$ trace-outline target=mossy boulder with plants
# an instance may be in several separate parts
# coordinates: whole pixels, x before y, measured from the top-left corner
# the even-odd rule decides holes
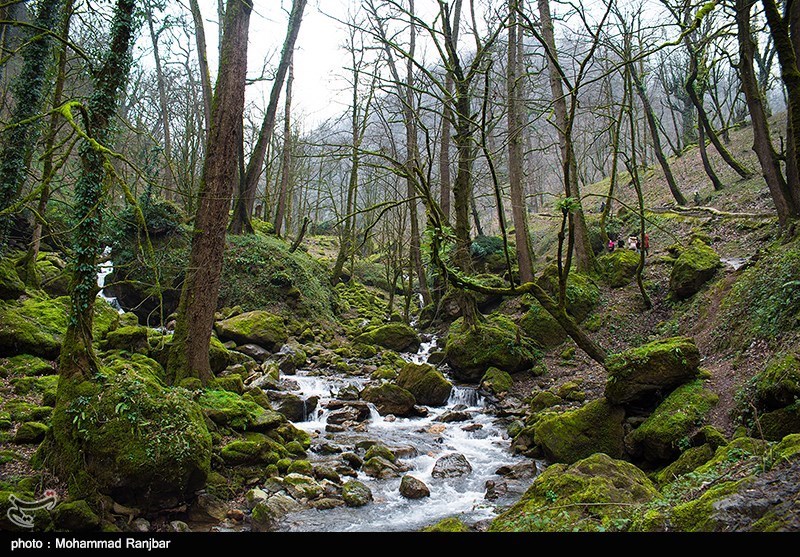
[[[11,384],[15,393],[19,395],[25,395],[34,394],[39,396],[42,403],[47,406],[55,406],[57,391],[59,380],[59,375],[44,375],[46,376],[24,377],[16,377],[11,379]]]
[[[33,297],[20,302],[0,302],[0,356],[12,356],[20,354],[29,354],[51,360],[57,359],[61,349],[61,344],[67,328],[70,303],[70,297],[64,296],[59,298]],[[117,326],[120,314],[101,298],[96,298],[94,310],[93,336],[98,339]]]
[[[765,439],[772,441],[778,441],[788,435],[796,433],[800,433],[800,401],[783,408],[766,413],[761,415],[759,421],[759,427],[754,429],[753,434],[760,432]]]
[[[515,373],[532,368],[541,357],[541,353],[530,340],[518,334],[517,326],[507,317],[496,314],[488,316],[474,328],[465,327],[462,318],[455,321],[450,327],[445,347],[445,359],[450,366],[454,377],[459,380],[470,383],[478,383],[489,368],[494,367],[510,373]]]
[[[55,371],[53,362],[34,356],[27,354],[22,354],[6,358],[0,358],[0,377],[18,376],[37,376],[53,374]]]
[[[369,487],[357,480],[349,480],[342,485],[342,496],[346,505],[349,507],[361,507],[366,505],[373,501],[373,494]]]
[[[566,287],[566,311],[579,322],[586,318],[600,300],[600,292],[598,287],[587,275],[573,271],[569,274]],[[558,269],[557,265],[552,264],[547,266],[537,280],[538,285],[550,294],[556,300],[559,290]]]
[[[463,521],[456,517],[449,517],[439,521],[433,525],[422,528],[421,532],[435,532],[458,533],[470,532],[469,528]]]
[[[215,330],[220,339],[224,341],[233,341],[239,344],[255,344],[271,351],[275,351],[288,340],[288,333],[282,317],[263,310],[257,310],[238,315],[215,323]]]
[[[620,249],[610,253],[604,254],[596,258],[597,267],[602,277],[607,284],[613,288],[623,287],[630,283],[635,276],[640,260],[640,254],[633,250]]]
[[[85,500],[77,500],[60,503],[53,511],[52,516],[55,529],[59,531],[78,532],[88,532],[98,530],[101,524],[100,518]]]
[[[379,346],[400,352],[409,351],[415,351],[419,348],[420,342],[419,337],[413,328],[403,323],[389,323],[369,330],[361,334],[354,339],[355,343],[379,345]]]
[[[688,248],[683,251],[675,262],[670,275],[670,291],[679,299],[685,299],[699,291],[701,287],[713,277],[721,264],[720,257],[711,247],[699,240],[694,240]]]
[[[513,378],[506,372],[493,367],[490,367],[480,381],[480,387],[495,394],[507,393],[513,386]]]
[[[561,326],[535,299],[526,313],[519,319],[518,324],[520,331],[526,336],[531,339],[544,349],[548,349],[556,347],[566,340],[567,334]]]
[[[605,454],[596,453],[571,465],[553,464],[537,477],[519,501],[492,521],[490,532],[531,532],[618,531],[626,529],[638,506],[649,502],[658,496],[658,492],[642,470],[627,462],[614,459]]]
[[[66,270],[66,264],[57,254],[50,252],[40,252],[37,259],[36,270],[42,289],[49,295],[54,297],[70,295],[70,275]]]
[[[390,383],[385,383],[378,385],[369,386],[362,390],[360,394],[361,399],[374,404],[381,415],[392,414],[398,416],[407,416],[412,413],[416,400],[413,394],[407,390],[397,385]]]
[[[800,359],[797,354],[789,353],[775,358],[768,363],[764,370],[755,375],[752,384],[753,392],[753,404],[762,411],[781,408],[792,404],[800,398]]]
[[[541,450],[545,457],[552,461],[570,464],[582,459],[594,453],[601,452],[617,459],[624,456],[624,436],[623,421],[625,414],[624,409],[601,398],[588,403],[577,409],[542,418],[534,427],[534,442]]]
[[[397,385],[409,391],[419,404],[430,406],[442,406],[448,402],[453,386],[442,374],[429,364],[416,364],[409,361],[400,371],[395,381]]]
[[[674,461],[659,471],[654,475],[654,479],[658,485],[663,485],[672,482],[677,478],[693,471],[713,458],[714,454],[714,448],[707,443],[702,445],[688,448]]]
[[[645,459],[652,462],[669,461],[678,456],[683,448],[682,443],[688,445],[690,434],[702,424],[708,413],[717,403],[719,399],[718,395],[704,388],[702,381],[695,381],[676,388],[641,425],[631,432],[629,439],[632,446],[636,447],[636,452],[640,451]]]
[[[0,259],[0,300],[15,300],[25,293],[25,285],[18,275],[14,262],[10,257]]]
[[[217,390],[209,389],[204,391],[199,398],[198,402],[204,414],[215,424],[241,431],[248,430],[253,430],[257,423],[265,424],[266,416],[280,416],[279,414],[265,409],[252,400],[245,398],[234,392],[226,390]],[[278,417],[274,427],[285,421],[282,417]]]
[[[125,350],[131,352],[141,352],[145,353],[149,350],[148,339],[148,328],[141,326],[135,325],[120,327],[113,331],[108,332],[105,338],[101,343],[102,348],[108,350]]]
[[[605,389],[605,397],[614,404],[622,404],[645,400],[658,393],[665,394],[680,385],[696,378],[699,372],[700,355],[694,340],[688,337],[672,337],[651,342],[608,357],[604,365],[608,371],[608,378]]]
[[[111,496],[117,502],[143,509],[157,509],[189,498],[204,485],[210,469],[212,441],[200,406],[193,401],[189,392],[180,388],[165,388],[158,377],[153,375],[146,366],[121,363],[117,369],[102,368],[99,376],[90,381],[62,380],[59,389],[58,401],[53,417],[52,434],[37,453],[37,459],[54,470],[70,484],[71,493],[82,496],[90,495],[95,491]]]

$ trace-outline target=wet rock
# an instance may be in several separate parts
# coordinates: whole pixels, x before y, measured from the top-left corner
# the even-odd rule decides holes
[[[244,512],[240,509],[230,509],[227,514],[226,517],[231,520],[235,522],[242,522],[245,517]]]
[[[327,497],[314,501],[312,501],[308,504],[313,508],[319,510],[327,510],[343,506],[346,504],[343,500],[329,497]]]
[[[427,485],[420,480],[410,475],[406,475],[402,478],[399,489],[402,496],[411,499],[419,499],[430,496],[430,491]]]
[[[408,445],[402,445],[398,446],[393,446],[392,451],[396,456],[396,457],[401,459],[406,458],[414,458],[419,455],[419,451],[414,446]]]
[[[245,495],[246,503],[248,509],[252,509],[257,505],[261,503],[265,503],[269,497],[269,494],[265,491],[258,488],[250,489]]]
[[[312,447],[312,451],[320,454],[327,455],[338,454],[342,453],[343,449],[339,445],[332,443],[324,442],[319,444]]]
[[[346,431],[346,429],[344,426],[336,424],[332,424],[328,423],[325,428],[325,431],[329,433],[340,433]]]
[[[346,385],[340,389],[337,393],[336,397],[341,400],[346,401],[357,401],[359,398],[359,392],[358,388],[354,385]]]
[[[376,456],[365,461],[362,468],[366,475],[379,479],[385,479],[400,476],[401,470],[394,464],[390,461],[382,457]]]
[[[346,463],[352,468],[356,470],[360,469],[363,464],[363,459],[356,454],[352,452],[346,452],[341,455],[342,460]]]
[[[464,455],[459,453],[449,453],[439,458],[434,465],[431,475],[435,478],[443,478],[458,477],[472,473],[472,467]]]
[[[188,510],[190,521],[206,523],[217,522],[224,520],[227,514],[227,509],[224,501],[214,495],[207,493],[200,493]]]
[[[346,505],[350,507],[359,507],[364,506],[373,501],[373,495],[370,489],[364,484],[356,480],[350,480],[343,485],[343,491],[342,496]]]
[[[409,362],[400,371],[395,381],[397,385],[409,391],[415,398],[418,404],[430,406],[442,406],[448,402],[453,386],[443,375],[432,366],[427,364],[416,364]]]
[[[427,407],[418,405],[415,405],[412,410],[413,415],[417,417],[427,417],[429,413],[429,411]]]
[[[252,358],[258,363],[262,363],[270,357],[271,353],[264,348],[255,344],[244,344],[235,348],[235,351],[242,353]]]
[[[508,493],[508,486],[506,482],[502,481],[498,483],[492,480],[488,480],[485,484],[486,490],[484,497],[485,499],[495,501],[500,498],[504,496]]]
[[[319,483],[323,490],[323,497],[335,497],[340,498],[342,493],[341,481],[334,482],[327,479],[321,479]],[[337,473],[337,478],[339,477]]]
[[[394,452],[385,445],[381,443],[375,443],[368,448],[365,455],[364,460],[367,461],[375,457],[380,457],[385,459],[392,463],[395,463],[397,458]]]
[[[313,476],[318,480],[322,480],[324,479],[336,483],[341,483],[341,479],[339,475],[336,470],[329,466],[323,465],[314,465],[313,468]]]
[[[341,405],[338,410],[330,413],[327,418],[327,423],[332,424],[342,424],[348,422],[362,422],[368,420],[370,416],[370,409],[366,403],[354,401]],[[327,407],[331,408],[331,404]]]
[[[297,511],[301,509],[300,505],[290,497],[281,493],[271,496],[265,503],[259,503],[253,510],[251,516],[251,526],[253,531],[258,532],[265,532],[274,530],[277,526],[278,522],[289,513]]]
[[[142,533],[150,531],[151,526],[150,522],[143,518],[138,518],[133,520],[130,526],[133,532],[142,532]]]
[[[355,343],[380,345],[379,346],[400,352],[405,351],[415,351],[419,348],[420,341],[418,336],[414,329],[407,325],[402,323],[390,323],[370,330],[360,335],[354,339]]]
[[[471,424],[464,426],[461,427],[462,430],[468,432],[474,432],[482,429],[483,425],[482,424],[474,423],[475,424]]]
[[[443,423],[462,422],[470,419],[472,414],[462,411],[448,411],[438,417],[435,421]]]
[[[313,401],[313,407],[310,408],[306,401],[294,394],[269,391],[268,395],[276,410],[285,416],[289,421],[298,422],[304,421],[309,411],[313,411],[316,406],[316,400]]]
[[[297,500],[304,498],[310,500],[321,497],[323,490],[319,483],[308,476],[296,473],[290,473],[285,476],[283,480],[284,487],[291,497]]]
[[[176,532],[180,533],[187,532],[191,532],[190,526],[184,522],[179,520],[174,520],[169,523],[169,528],[171,532]]]
[[[396,385],[388,383],[380,385],[370,386],[361,391],[360,395],[363,400],[373,403],[381,415],[393,414],[397,416],[407,416],[411,414],[416,403],[415,396],[405,389]]]

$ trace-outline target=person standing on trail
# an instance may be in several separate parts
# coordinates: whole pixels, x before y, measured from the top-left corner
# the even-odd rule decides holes
[[[643,240],[642,245],[645,255],[649,255],[649,234],[645,233],[643,237]]]

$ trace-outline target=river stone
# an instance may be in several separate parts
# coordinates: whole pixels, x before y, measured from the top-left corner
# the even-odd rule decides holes
[[[215,323],[215,330],[222,341],[232,340],[240,344],[255,344],[270,350],[278,349],[289,337],[282,317],[260,310],[245,313]]]
[[[341,454],[342,460],[349,466],[354,469],[357,470],[361,468],[363,464],[363,460],[356,454],[352,452],[345,452]]]
[[[313,478],[299,473],[290,473],[285,476],[283,480],[284,489],[296,500],[305,498],[310,500],[318,498],[323,494],[323,489]]]
[[[411,414],[416,403],[414,395],[405,389],[396,385],[388,383],[375,386],[370,386],[361,391],[361,398],[366,401],[373,403],[381,415],[393,414],[397,416],[407,416]]]
[[[339,507],[346,505],[342,500],[330,497],[326,497],[321,499],[309,502],[309,505],[313,508],[317,510],[327,510]]]
[[[248,509],[252,509],[260,503],[265,503],[269,497],[268,493],[258,488],[253,488],[246,493],[245,497]]]
[[[365,474],[378,479],[386,479],[400,476],[400,469],[394,464],[388,460],[382,457],[376,456],[365,461],[362,468]]]
[[[336,484],[341,483],[341,479],[339,474],[331,467],[326,465],[314,465],[313,468],[313,475],[318,481],[327,480]]]
[[[435,478],[441,478],[458,477],[472,473],[472,467],[464,455],[459,453],[450,453],[439,458],[435,464],[431,474]]]
[[[666,394],[678,386],[696,378],[699,372],[700,355],[694,340],[688,337],[675,337],[655,341],[609,356],[604,364],[609,373],[605,389],[605,397],[611,404],[624,404],[646,400],[656,393]]]
[[[305,401],[295,394],[269,391],[268,395],[276,410],[285,416],[289,420],[295,422],[300,422],[304,421],[309,411],[313,411],[313,408],[309,409]]]
[[[430,491],[427,485],[420,480],[410,475],[406,475],[402,478],[399,489],[402,496],[411,499],[419,499],[430,496]]]
[[[395,381],[397,385],[409,391],[415,398],[418,404],[432,406],[442,406],[446,404],[450,396],[453,386],[443,375],[432,366],[427,364],[416,364],[409,361],[400,371]]]
[[[272,496],[265,502],[259,503],[253,508],[251,516],[251,527],[254,532],[265,532],[274,530],[276,528],[278,521],[288,514],[300,510],[300,505],[290,497],[279,493]]]
[[[371,489],[361,482],[355,480],[351,480],[343,484],[343,491],[342,496],[345,503],[348,507],[358,507],[365,506],[373,500]]]
[[[377,345],[400,352],[405,351],[415,352],[419,348],[420,340],[414,329],[403,323],[390,323],[370,330],[360,335],[354,339],[354,343],[369,344]]]
[[[242,353],[254,359],[259,363],[263,363],[270,356],[270,352],[262,347],[254,344],[245,344],[236,347],[235,351]]]
[[[354,385],[346,385],[339,389],[337,393],[337,398],[344,401],[357,401],[359,398],[359,392],[358,388]]]
[[[444,423],[461,422],[471,419],[471,414],[467,412],[463,411],[447,411],[437,418],[435,421]]]

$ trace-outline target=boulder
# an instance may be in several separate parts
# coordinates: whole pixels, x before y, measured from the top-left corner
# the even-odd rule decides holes
[[[54,509],[52,514],[54,527],[59,531],[78,532],[87,532],[99,530],[100,525],[100,519],[96,513],[91,509],[85,500],[77,500],[61,503]]]
[[[519,337],[516,326],[509,318],[499,315],[490,315],[474,329],[464,330],[463,319],[456,320],[450,327],[445,347],[446,362],[451,366],[452,373],[458,380],[470,383],[478,383],[489,368],[493,367],[512,373],[530,369],[542,355],[527,337]]]
[[[422,529],[422,532],[434,532],[457,533],[471,532],[470,531],[469,527],[457,517],[449,517],[439,521],[435,524]]]
[[[148,328],[141,326],[136,325],[121,327],[113,331],[108,332],[104,340],[101,345],[106,350],[124,350],[130,352],[141,352],[146,353],[149,347],[148,342]]]
[[[413,328],[403,323],[391,323],[379,326],[361,334],[354,339],[354,343],[373,344],[399,352],[408,351],[415,351],[419,348],[420,342],[419,337]]]
[[[362,467],[363,472],[368,476],[379,479],[386,479],[400,476],[401,472],[400,468],[385,458],[378,456],[371,457],[373,458],[366,459]]]
[[[4,258],[0,260],[0,300],[15,300],[25,293],[25,285],[20,278],[17,272],[13,261],[9,258]]]
[[[278,493],[271,496],[264,502],[259,502],[253,507],[251,515],[251,527],[254,532],[262,532],[273,531],[277,526],[280,520],[288,514],[300,510],[300,506],[294,499],[284,494]]]
[[[537,413],[548,408],[562,404],[564,401],[561,397],[550,391],[537,391],[532,397],[529,404],[530,412]]]
[[[448,423],[461,422],[469,420],[472,416],[469,412],[458,410],[451,410],[443,413],[442,415],[434,420],[441,423]]]
[[[553,348],[561,344],[567,338],[567,334],[561,326],[535,299],[526,313],[519,319],[518,324],[519,328],[523,335],[534,341],[538,345],[545,349]]]
[[[490,367],[484,375],[480,382],[482,388],[495,394],[507,393],[513,386],[513,378],[506,372],[493,367]]]
[[[370,459],[374,457],[380,457],[385,459],[392,463],[395,463],[397,458],[394,452],[383,444],[377,443],[369,447],[366,452],[364,459],[365,461]]]
[[[542,418],[534,427],[534,443],[541,448],[544,455],[551,461],[570,464],[587,457],[595,452],[602,452],[614,458],[621,458],[624,453],[624,432],[623,427],[624,409],[601,398],[591,402],[578,409]]]
[[[584,320],[600,300],[600,292],[595,283],[586,275],[574,271],[569,274],[566,289],[566,311],[579,322]],[[538,285],[550,294],[553,298],[557,300],[559,289],[557,264],[549,264],[537,280]]]
[[[540,532],[608,531],[623,527],[637,511],[637,505],[648,503],[658,496],[658,492],[644,473],[633,465],[598,452],[572,464],[553,464],[537,477],[519,501],[492,521],[489,530],[493,532]]]
[[[217,425],[224,426],[241,431],[249,430],[257,421],[262,422],[266,419],[269,421],[274,420],[274,413],[269,414],[265,417],[258,418],[269,412],[251,400],[246,399],[234,392],[223,390],[214,390],[210,389],[202,392],[198,402],[204,414]]]
[[[688,248],[683,251],[675,262],[670,277],[670,291],[679,299],[685,299],[699,291],[701,287],[713,277],[721,264],[719,255],[710,247],[700,240],[694,240]]]
[[[364,484],[356,480],[351,480],[344,483],[342,487],[342,496],[346,505],[349,507],[362,507],[372,502],[373,498],[371,490]]]
[[[38,422],[26,422],[18,427],[13,439],[14,443],[19,444],[37,444],[44,440],[47,433],[50,429],[48,425]]]
[[[440,457],[435,463],[431,475],[435,478],[442,478],[459,477],[472,473],[472,467],[464,455],[459,453],[450,453]]]
[[[245,313],[215,323],[215,330],[220,339],[234,341],[238,345],[255,344],[271,351],[276,350],[285,343],[288,338],[288,334],[282,317],[278,316],[266,311],[258,310]]]
[[[443,375],[432,366],[427,364],[417,364],[409,362],[400,371],[395,381],[397,385],[409,391],[414,397],[418,404],[430,406],[441,406],[446,404],[450,396],[453,386]]]
[[[778,409],[793,404],[796,400],[800,400],[800,358],[795,354],[790,353],[772,359],[764,370],[759,372],[752,380],[754,393],[753,402],[760,411],[768,411]]]
[[[786,407],[760,415],[760,430],[763,434],[764,438],[771,441],[778,441],[791,434],[800,433],[800,401]]]
[[[308,475],[290,472],[283,479],[283,485],[289,495],[296,500],[305,499],[311,500],[319,498],[323,495],[323,489],[318,482]]]
[[[690,433],[702,423],[710,410],[718,401],[718,396],[712,392],[704,389],[701,381],[695,381],[676,388],[647,419],[628,436],[629,443],[650,462],[671,461],[681,453],[680,444],[683,440],[688,440]]]
[[[608,379],[605,389],[605,397],[613,404],[622,404],[646,400],[659,393],[665,394],[681,384],[691,381],[698,376],[700,355],[693,339],[686,337],[675,337],[654,341],[618,354],[611,355],[606,359],[605,366],[608,371]]]
[[[620,249],[613,252],[601,255],[596,258],[596,265],[601,275],[608,285],[614,288],[623,287],[630,283],[635,276],[640,260],[640,254],[633,250],[624,249]]]
[[[399,489],[400,494],[407,499],[420,499],[426,497],[430,497],[430,490],[424,482],[410,475],[406,475],[402,477]]]
[[[385,383],[380,385],[367,387],[361,391],[360,396],[362,400],[374,404],[380,414],[385,415],[392,414],[396,416],[407,416],[412,414],[416,401],[413,394],[401,387],[390,383]]]
[[[32,376],[51,375],[55,373],[53,362],[27,354],[22,354],[8,358],[0,358],[0,377],[17,376]]]
[[[242,353],[252,358],[260,364],[269,358],[271,354],[267,349],[255,344],[243,344],[235,348],[235,351]]]

